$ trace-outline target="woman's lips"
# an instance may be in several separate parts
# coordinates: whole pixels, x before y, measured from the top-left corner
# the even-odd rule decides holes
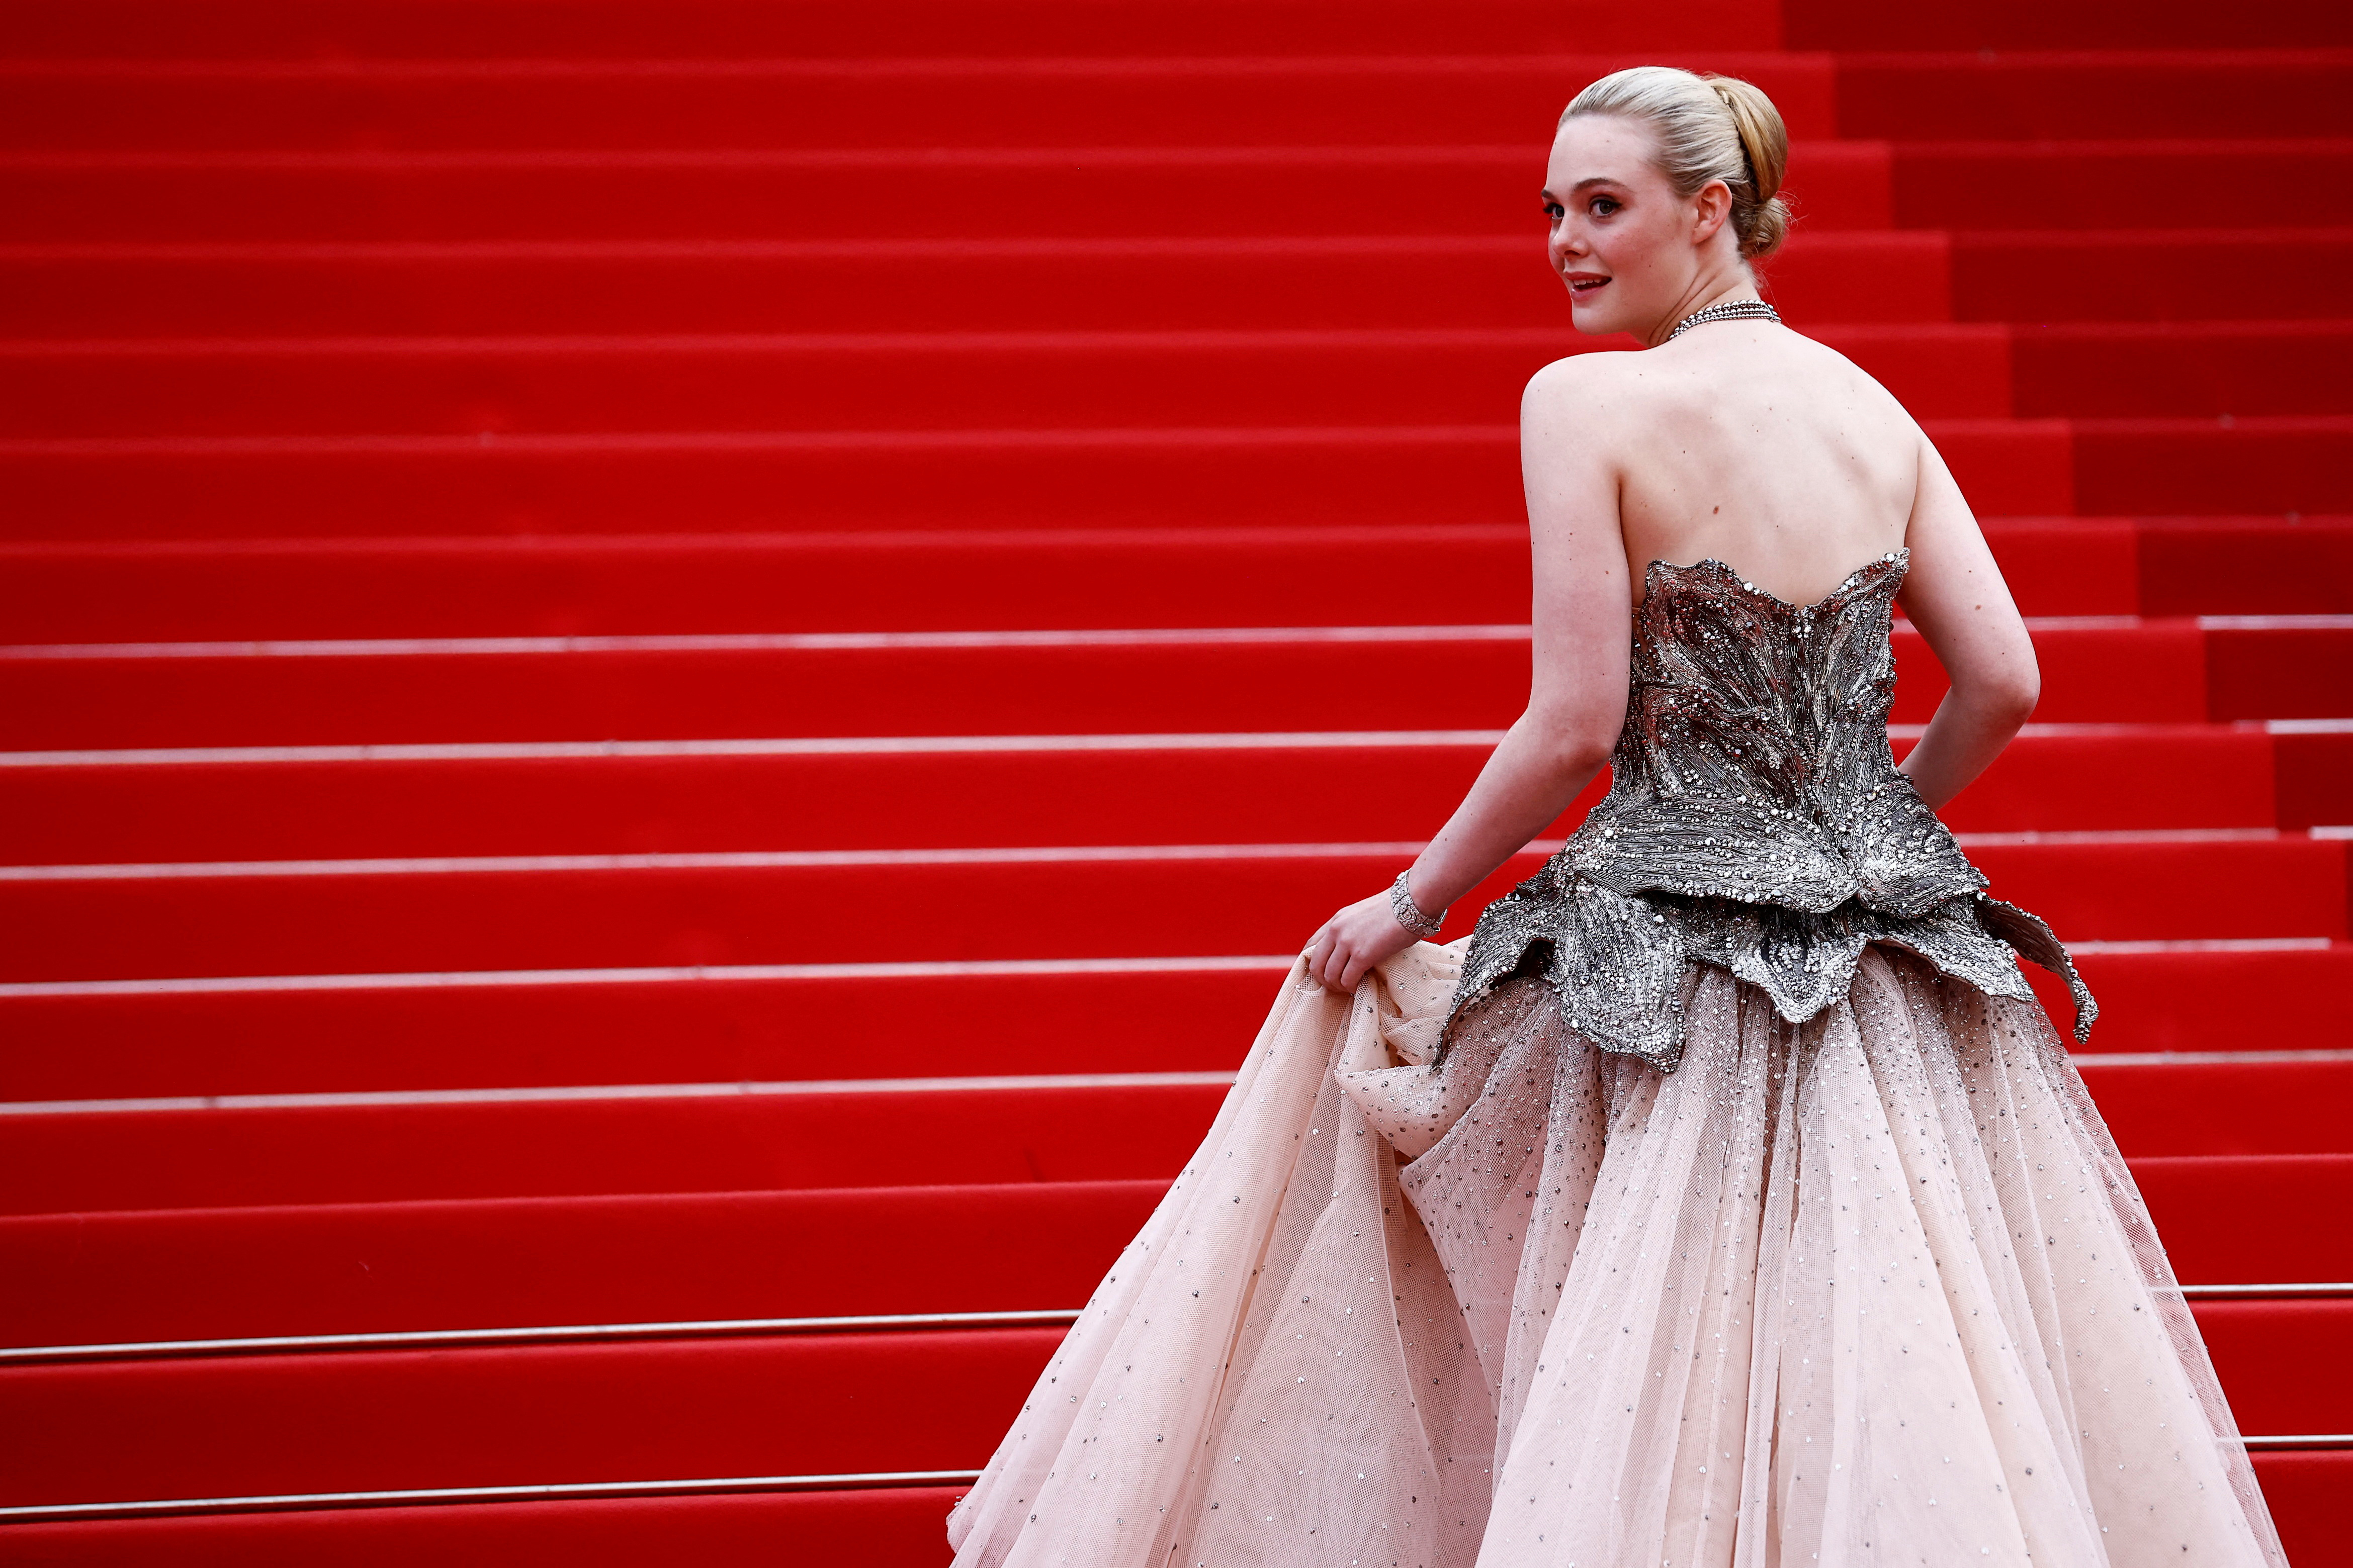
[[[1569,273],[1565,278],[1573,298],[1588,297],[1612,279],[1606,276]]]

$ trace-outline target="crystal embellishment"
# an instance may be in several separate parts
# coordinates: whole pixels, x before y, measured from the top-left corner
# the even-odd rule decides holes
[[[1483,912],[1468,951],[1439,1056],[1451,1046],[1462,1011],[1514,975],[1542,976],[1588,1039],[1671,1071],[1682,1056],[1682,991],[1693,965],[1713,963],[1760,986],[1783,1018],[1802,1023],[1845,994],[1864,948],[1876,943],[1904,950],[1989,994],[2031,998],[2018,956],[2045,966],[2065,981],[2074,1002],[2076,1039],[2085,1040],[2098,1009],[2062,945],[2041,919],[1985,894],[1986,879],[1894,764],[1885,731],[1896,679],[1889,631],[1909,552],[1899,549],[1863,565],[1817,604],[1795,606],[1753,586],[1721,561],[1651,564],[1634,633],[1629,700],[1608,796],[1544,868]]]

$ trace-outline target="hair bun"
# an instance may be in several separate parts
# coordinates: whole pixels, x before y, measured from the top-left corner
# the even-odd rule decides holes
[[[1583,89],[1562,114],[1562,122],[1579,114],[1620,115],[1649,123],[1658,136],[1659,164],[1680,196],[1689,198],[1711,181],[1721,179],[1732,195],[1730,224],[1744,259],[1757,260],[1772,253],[1786,238],[1789,213],[1778,196],[1788,163],[1788,142],[1783,120],[1767,94],[1752,83],[1728,77],[1704,77],[1678,68],[1642,65],[1612,73]]]
[[[1785,124],[1768,97],[1752,83],[1735,78],[1710,76],[1704,79],[1730,114],[1760,205],[1777,198],[1786,174],[1788,148]]]

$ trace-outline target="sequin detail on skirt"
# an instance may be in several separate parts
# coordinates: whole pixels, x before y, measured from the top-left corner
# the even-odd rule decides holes
[[[1842,995],[1803,1025],[1788,1022],[1760,987],[1706,963],[1684,972],[1685,1060],[1672,1075],[1569,1029],[1549,985],[1507,981],[1469,1012],[1446,1066],[1432,1065],[1462,950],[1418,942],[1342,994],[1317,989],[1296,963],[1205,1140],[1087,1304],[947,1529],[959,1568],[1743,1568],[1985,1563],[1989,1568],[2286,1568],[2239,1433],[2131,1175],[2040,1005],[1960,984],[1904,951],[1865,950]]]

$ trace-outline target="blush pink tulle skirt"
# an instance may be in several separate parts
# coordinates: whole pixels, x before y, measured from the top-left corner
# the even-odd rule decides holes
[[[1537,982],[1508,983],[1470,1018],[1440,1070],[1428,1067],[1459,967],[1460,948],[1417,944],[1344,996],[1318,990],[1295,965],[1205,1142],[1089,1303],[947,1529],[960,1565],[1607,1568],[1883,1564],[2227,1568],[2285,1563],[2225,1401],[2127,1170],[2042,1010],[1948,981],[1901,952],[1869,951],[1844,1003],[1799,1026],[1781,1021],[1757,989],[1707,967],[1688,986],[1686,1056],[1672,1075],[1599,1049],[1567,1029]]]

